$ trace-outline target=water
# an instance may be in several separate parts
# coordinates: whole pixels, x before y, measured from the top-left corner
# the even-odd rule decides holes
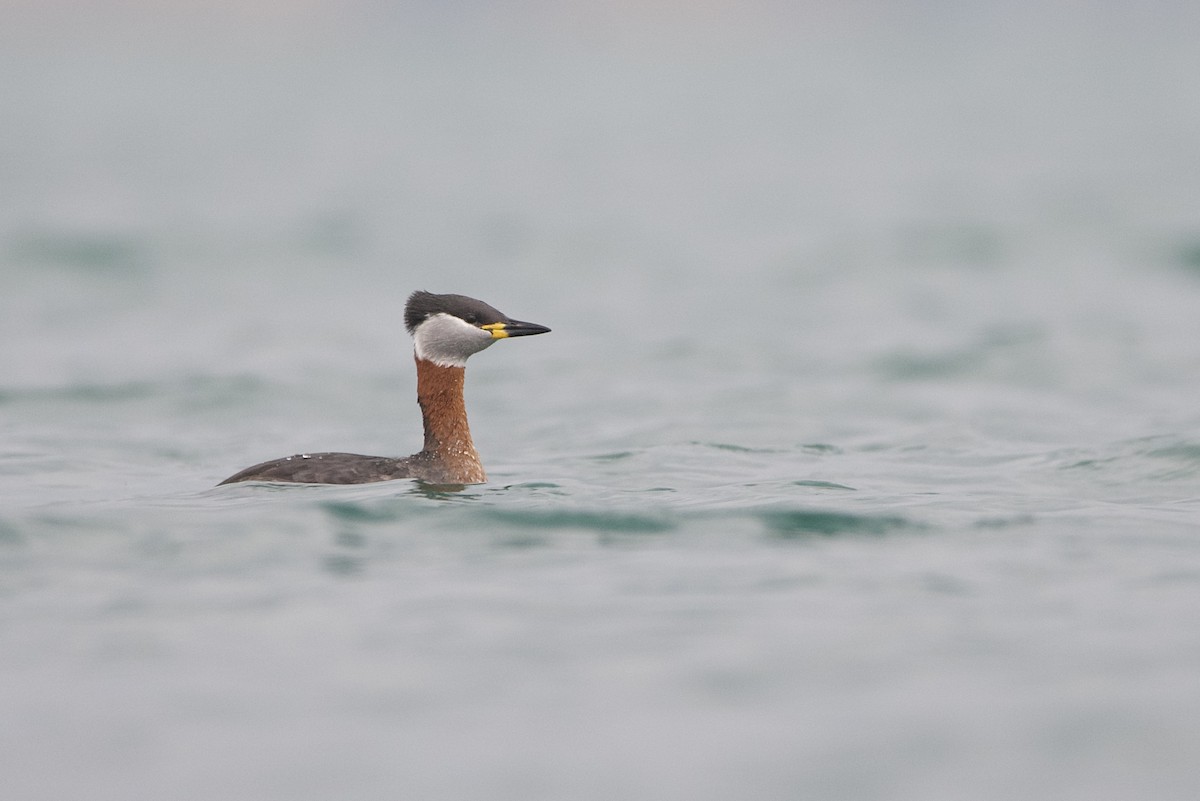
[[[1197,12],[1183,2],[1146,9],[1035,4],[788,6],[771,3],[441,7],[309,2],[278,13],[272,6],[9,5],[0,31],[0,673],[0,758],[7,798],[227,799],[446,798],[1192,799],[1200,789],[1200,637],[1193,622],[1200,583],[1200,189]],[[308,449],[408,454],[421,444],[402,302],[413,288],[463,292],[555,329],[547,336],[501,343],[471,360],[467,405],[491,483],[453,494],[401,482],[357,487],[213,487],[247,464]]]

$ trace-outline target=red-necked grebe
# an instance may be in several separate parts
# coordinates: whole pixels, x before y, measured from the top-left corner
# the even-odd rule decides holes
[[[342,453],[299,454],[254,465],[220,482],[224,484],[250,481],[330,484],[355,484],[409,478],[442,485],[485,483],[486,475],[470,435],[463,393],[466,360],[473,354],[487,348],[499,339],[547,333],[550,329],[541,325],[513,320],[487,304],[467,296],[416,291],[409,297],[404,311],[405,326],[413,338],[417,375],[417,395],[424,422],[424,449],[411,456],[399,458]]]

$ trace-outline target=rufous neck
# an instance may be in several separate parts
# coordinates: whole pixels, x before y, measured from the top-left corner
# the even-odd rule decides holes
[[[424,453],[452,460],[467,459],[478,464],[478,458],[470,434],[465,405],[464,394],[465,367],[443,366],[416,356],[418,401],[422,410],[424,429]]]

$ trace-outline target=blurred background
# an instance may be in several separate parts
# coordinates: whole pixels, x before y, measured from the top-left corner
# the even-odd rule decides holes
[[[148,787],[175,798],[375,798],[413,787],[421,797],[588,798],[1195,798],[1200,642],[1180,626],[1195,605],[1200,477],[1200,5],[1189,2],[773,2],[766,0],[503,2],[3,0],[0,4],[0,566],[4,771],[23,798],[125,798]],[[345,490],[207,489],[242,466],[307,449],[407,454],[421,444],[403,302],[413,289],[470,294],[554,333],[499,345],[472,360],[467,403],[492,484],[449,499],[393,485]]]
[[[992,277],[1000,268],[1024,271],[1068,313],[1111,290],[1109,271],[1175,270],[1194,280],[1200,260],[1197,57],[1191,44],[1200,13],[1188,3],[887,3],[656,2],[510,3],[21,2],[6,0],[0,34],[4,120],[0,209],[5,306],[2,374],[9,385],[208,369],[215,350],[231,373],[263,367],[244,346],[248,336],[312,336],[329,324],[380,335],[411,287],[475,292],[518,315],[555,301],[570,322],[636,324],[643,334],[686,337],[704,325],[715,340],[714,309],[745,327],[754,318],[784,317],[766,333],[787,334],[787,318],[822,313],[805,305],[815,283],[865,271],[861,291],[895,302],[929,302],[943,279],[972,284],[991,314],[1045,322],[1047,300],[1003,292]],[[21,336],[56,314],[75,329],[70,356]],[[884,319],[861,336],[896,342]],[[752,292],[768,274],[785,293]],[[848,296],[845,315],[875,301]]]

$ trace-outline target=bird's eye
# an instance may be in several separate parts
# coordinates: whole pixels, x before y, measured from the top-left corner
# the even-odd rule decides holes
[[[469,314],[465,316],[465,321],[473,325],[478,325],[478,316],[474,314]]]

